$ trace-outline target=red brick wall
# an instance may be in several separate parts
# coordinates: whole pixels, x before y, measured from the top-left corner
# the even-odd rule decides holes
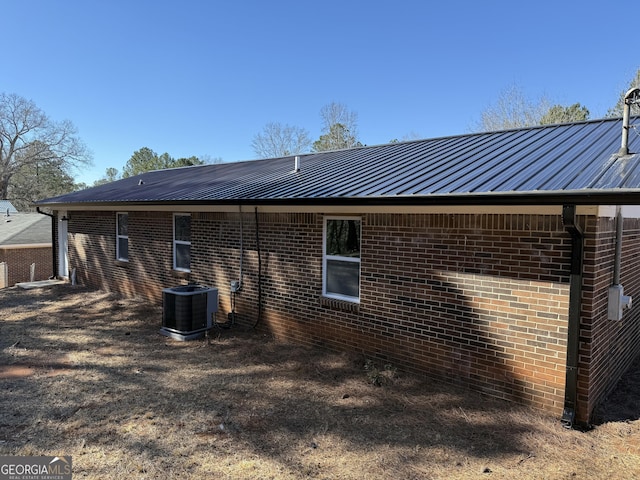
[[[77,281],[82,284],[119,292],[125,295],[140,296],[156,301],[161,301],[161,289],[185,282],[172,271],[172,214],[167,212],[130,212],[128,225],[129,241],[129,262],[117,261],[115,240],[116,224],[116,212],[70,212],[69,217],[69,269],[76,269]]]
[[[370,258],[363,258],[365,300],[371,305],[372,315],[382,327],[376,335],[406,363],[415,364],[443,378],[457,378],[495,396],[523,401],[559,412],[563,403],[566,354],[566,326],[568,310],[568,285],[569,239],[557,217],[496,215],[441,215],[400,217],[380,215],[366,218],[371,235],[364,243]],[[390,345],[397,336],[407,337],[411,343]]]
[[[570,240],[558,216],[516,215],[410,215],[362,214],[362,255],[361,302],[358,306],[321,298],[323,215],[309,213],[287,214],[259,214],[259,240],[262,277],[262,313],[259,326],[281,338],[329,348],[354,350],[406,369],[423,372],[440,379],[461,381],[494,396],[525,402],[556,413],[562,412],[565,376]],[[191,280],[220,288],[221,319],[230,311],[229,281],[240,278],[240,253],[243,249],[243,290],[235,296],[239,323],[251,327],[258,319],[258,253],[254,212],[243,214],[241,246],[239,213],[192,213],[192,274],[183,277],[172,272],[172,213],[129,212],[129,263],[115,262],[115,212],[71,212],[69,224],[71,268],[77,268],[78,282],[160,301],[161,289]]]
[[[640,352],[640,310],[637,305],[625,312],[622,321],[608,321],[608,289],[613,282],[616,218],[590,217],[585,242],[585,254],[584,285],[580,359],[581,365],[581,373],[579,383],[579,392],[581,403],[584,407],[583,416],[592,413],[594,408],[604,399]],[[640,301],[640,219],[625,219],[624,224],[621,270],[621,283],[624,287],[626,295],[634,295],[634,301]]]
[[[35,263],[35,281],[48,279],[53,273],[52,252],[51,245],[27,247],[19,247],[8,245],[0,247],[0,263],[6,262],[8,270],[8,286],[12,286],[20,282],[29,282],[31,264]]]

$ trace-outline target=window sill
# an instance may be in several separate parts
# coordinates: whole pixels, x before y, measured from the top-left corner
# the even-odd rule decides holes
[[[125,267],[129,265],[129,261],[127,260],[116,259],[115,262],[114,260],[116,266],[123,267]]]
[[[182,279],[188,280],[190,278],[191,272],[189,271],[172,270],[172,277]]]
[[[341,311],[358,313],[360,308],[360,304],[343,300],[341,300],[323,296],[320,296],[320,304],[321,306]]]

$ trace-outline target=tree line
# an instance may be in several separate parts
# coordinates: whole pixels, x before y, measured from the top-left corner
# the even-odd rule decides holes
[[[144,147],[134,152],[123,168],[122,173],[113,167],[107,168],[103,177],[95,181],[92,186],[96,186],[118,180],[118,179],[131,177],[147,171],[201,165],[208,163],[219,163],[221,159],[200,158],[196,156],[175,158],[168,153],[164,153],[159,155],[149,147]]]
[[[252,145],[257,158],[280,157],[305,153],[350,148],[362,145],[358,137],[357,114],[349,110],[345,105],[334,102],[322,108],[320,115],[322,122],[322,134],[318,140],[311,142],[308,131],[304,128],[273,122],[266,124],[261,133],[255,134]],[[528,98],[519,87],[512,85],[503,90],[494,104],[481,112],[480,119],[470,130],[474,132],[482,132],[589,120],[590,116],[588,108],[578,103],[566,106],[555,103],[545,96],[533,100]],[[621,92],[616,104],[608,110],[606,117],[622,117],[625,91]],[[629,88],[640,88],[640,68],[629,84]],[[404,139],[411,139],[415,134],[407,134]],[[397,142],[399,139],[392,139],[388,143]]]
[[[19,211],[26,211],[37,200],[89,187],[74,181],[73,170],[91,164],[91,154],[77,134],[76,129],[70,121],[57,122],[50,119],[35,103],[16,94],[0,93],[0,199],[9,199]],[[306,128],[270,121],[253,138],[251,145],[258,158],[278,157],[362,146],[358,132],[358,115],[344,104],[333,102],[322,107],[320,114],[322,128],[320,137],[313,142]],[[489,131],[588,120],[590,116],[589,110],[579,103],[567,106],[554,103],[546,97],[530,100],[516,85],[504,89],[494,104],[483,111],[477,124],[470,129],[474,131]],[[132,154],[120,173],[115,167],[107,168],[103,177],[95,182],[93,186],[136,175],[145,171],[221,162],[221,158],[173,157],[167,153],[158,154],[148,147],[143,147]],[[605,117],[618,117],[622,115],[625,89]],[[629,84],[629,88],[640,88],[640,68]],[[633,113],[638,114],[636,104]]]

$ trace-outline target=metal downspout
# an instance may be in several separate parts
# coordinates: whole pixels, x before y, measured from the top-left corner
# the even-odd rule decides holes
[[[57,274],[57,268],[56,255],[57,247],[55,227],[56,227],[56,219],[55,215],[41,211],[40,207],[36,207],[36,211],[39,213],[50,217],[52,223],[51,227],[52,245],[52,276],[48,278],[52,279],[56,278]]]
[[[570,283],[567,346],[566,374],[564,407],[561,422],[565,428],[573,428],[576,413],[577,403],[578,368],[579,354],[581,314],[581,302],[583,255],[584,235],[582,230],[576,221],[576,205],[563,205],[562,217],[563,225],[572,238]]]
[[[261,320],[263,312],[262,299],[262,262],[260,244],[259,230],[259,226],[258,207],[255,207],[255,227],[256,229],[255,234],[256,248],[258,260],[258,303],[258,312],[256,321],[252,328],[255,329]]]

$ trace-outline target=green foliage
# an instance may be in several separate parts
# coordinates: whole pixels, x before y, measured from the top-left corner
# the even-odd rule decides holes
[[[566,107],[559,105],[554,105],[544,114],[540,120],[540,124],[544,125],[575,122],[588,120],[590,114],[588,109],[579,103]]]
[[[344,149],[349,148],[363,146],[354,135],[352,135],[348,128],[345,125],[338,123],[331,125],[331,126],[326,134],[320,136],[318,140],[313,143],[312,150],[315,152]]]
[[[332,102],[322,107],[320,114],[322,121],[322,134],[318,140],[313,143],[312,150],[316,152],[349,148],[363,146],[358,139],[357,126],[357,113],[349,110],[343,103]]]
[[[122,173],[123,178],[134,176],[144,172],[169,168],[174,168],[187,166],[200,165],[205,163],[194,156],[186,158],[175,159],[167,153],[159,155],[148,147],[144,147],[139,150],[135,151],[131,158],[127,162]]]
[[[167,168],[167,165],[162,163],[161,158],[154,151],[147,147],[143,147],[133,153],[133,154],[127,162],[123,170],[122,176],[125,178],[133,176],[143,172]]]
[[[170,168],[193,166],[205,164],[197,156],[192,156],[187,158],[180,158],[173,160]]]
[[[112,167],[110,167],[105,170],[105,175],[98,180],[94,181],[93,186],[97,186],[112,182],[118,180],[120,177],[119,173],[117,169]]]
[[[110,182],[114,181],[118,179],[119,173],[117,169],[112,167],[110,167],[105,170],[105,178]]]

